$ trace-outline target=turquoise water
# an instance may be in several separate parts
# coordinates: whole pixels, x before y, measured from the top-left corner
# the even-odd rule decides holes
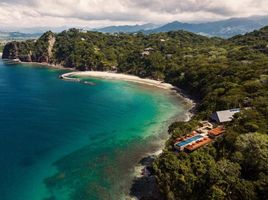
[[[90,82],[95,82],[94,86],[60,80],[57,78],[63,71],[22,64],[12,65],[6,65],[0,60],[0,188],[1,200],[86,200],[119,199],[128,194],[135,166],[145,153],[152,152],[158,149],[161,139],[167,138],[165,131],[170,119],[184,117],[186,107],[178,98],[166,91],[150,87],[127,82],[95,79],[89,79]]]

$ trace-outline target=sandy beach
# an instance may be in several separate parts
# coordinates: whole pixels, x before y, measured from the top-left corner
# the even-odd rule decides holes
[[[64,79],[69,80],[73,79],[70,77],[74,76],[85,77],[92,77],[108,79],[113,79],[127,81],[143,84],[149,85],[161,88],[164,89],[177,90],[179,89],[174,86],[173,86],[170,84],[155,80],[149,79],[144,79],[137,76],[131,75],[121,74],[110,72],[92,71],[86,71],[82,72],[72,72],[64,74],[61,77]]]

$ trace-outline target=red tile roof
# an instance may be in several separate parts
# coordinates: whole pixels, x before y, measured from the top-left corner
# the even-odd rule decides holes
[[[215,128],[211,130],[207,133],[211,134],[209,135],[218,136],[220,135],[225,131],[223,127],[219,127]]]
[[[212,139],[211,139],[207,137],[205,137],[205,138],[201,140],[196,142],[196,143],[186,146],[185,149],[189,150],[190,151],[196,150],[196,149],[209,143],[212,142]]]

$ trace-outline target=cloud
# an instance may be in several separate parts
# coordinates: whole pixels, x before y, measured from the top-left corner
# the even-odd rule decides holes
[[[5,27],[12,26],[24,27],[45,26],[84,26],[88,27],[109,25],[145,23],[151,22],[156,23],[164,23],[176,20],[181,21],[211,21],[220,19],[224,19],[232,17],[244,17],[252,15],[265,15],[268,10],[268,0],[217,0],[0,0],[0,14],[1,25]]]

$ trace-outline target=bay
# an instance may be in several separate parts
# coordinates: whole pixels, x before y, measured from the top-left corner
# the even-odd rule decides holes
[[[167,131],[168,124],[176,119],[184,120],[187,110],[187,106],[183,100],[169,91],[123,81],[111,80],[104,80],[91,78],[87,79],[95,85],[90,85],[60,80],[58,76],[67,71],[22,64],[8,65],[0,61],[0,162],[1,166],[0,175],[0,188],[1,200],[74,200],[78,199],[93,200],[126,198],[132,181],[135,167],[144,154],[158,150],[168,136]]]

